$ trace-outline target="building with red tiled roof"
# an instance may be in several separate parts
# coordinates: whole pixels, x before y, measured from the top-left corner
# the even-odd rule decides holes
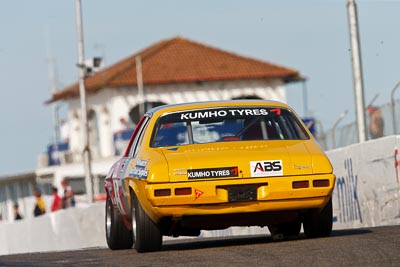
[[[285,84],[303,79],[298,71],[264,61],[243,56],[180,37],[176,37],[158,42],[86,78],[85,82],[87,97],[90,148],[93,161],[93,173],[95,178],[106,174],[108,168],[126,144],[126,140],[135,124],[144,111],[158,105],[213,100],[225,100],[245,98],[267,99],[286,102]],[[78,176],[83,178],[83,170],[80,163],[83,149],[80,116],[81,117],[78,82],[53,94],[47,103],[62,101],[68,103],[68,141],[65,152],[60,153],[61,166],[49,166],[48,162],[56,162],[42,157],[36,173],[38,177],[53,177],[58,180],[65,176]],[[142,78],[143,90],[138,90],[138,78]],[[137,67],[138,62],[141,66],[141,73]],[[47,155],[51,159],[51,151]],[[104,164],[105,159],[110,164]]]
[[[137,86],[136,63],[136,57],[140,56],[141,60],[144,85],[157,85],[183,83],[193,83],[215,81],[247,80],[260,79],[266,80],[279,79],[285,83],[301,79],[300,75],[298,71],[266,62],[242,56],[179,37],[174,38],[161,41],[131,56],[124,59],[86,79],[86,89],[88,93],[95,93],[102,89],[108,89],[133,86]],[[78,82],[55,93],[49,101],[49,102],[79,97],[79,93]]]

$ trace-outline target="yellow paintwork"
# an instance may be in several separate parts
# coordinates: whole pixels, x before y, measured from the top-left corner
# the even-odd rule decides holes
[[[171,216],[218,214],[281,210],[295,209],[318,208],[323,207],[328,200],[333,190],[333,186],[335,182],[335,178],[333,174],[328,174],[324,175],[296,176],[291,177],[279,178],[274,177],[261,179],[243,179],[214,181],[204,181],[180,183],[156,184],[150,184],[143,180],[133,179],[128,180],[131,188],[135,188],[135,192],[145,209],[153,220],[157,221],[160,217]],[[229,204],[227,190],[219,187],[230,185],[239,185],[242,184],[261,184],[257,191],[258,201],[247,203],[236,202]],[[312,186],[312,181],[318,179],[329,179],[331,187],[318,188],[292,189],[292,181],[303,181],[308,180]],[[193,188],[191,195],[185,196],[175,196],[173,193],[176,188],[186,188],[188,187]],[[154,197],[154,190],[171,188],[172,196],[162,197]],[[195,189],[205,193],[198,198],[195,198]]]
[[[152,220],[156,221],[165,216],[173,216],[219,214],[314,208],[322,208],[330,198],[335,184],[335,178],[330,162],[310,133],[310,140],[284,140],[221,142],[217,143],[184,145],[172,150],[168,148],[150,148],[151,130],[147,130],[143,137],[139,153],[131,162],[126,172],[124,181],[126,193],[130,188],[134,191],[143,207]],[[232,101],[228,102],[197,103],[171,106],[156,110],[149,122],[147,129],[153,129],[157,118],[163,114],[177,111],[210,107],[242,107],[261,106],[290,108],[282,103],[266,101]],[[228,167],[237,165],[239,172],[238,177],[199,179],[188,179],[187,170],[209,168]],[[249,161],[281,160],[283,165],[283,175],[270,177],[252,177]],[[256,201],[228,203],[228,192],[223,186],[259,184]],[[128,174],[138,160],[147,160],[148,179],[133,178]],[[192,195],[175,196],[173,191],[177,188],[192,188]],[[295,181],[309,181],[309,188],[293,189],[291,184]],[[155,197],[153,192],[158,189],[171,189],[171,196]],[[313,188],[313,180],[329,179],[329,186]],[[196,198],[196,189],[203,193]]]

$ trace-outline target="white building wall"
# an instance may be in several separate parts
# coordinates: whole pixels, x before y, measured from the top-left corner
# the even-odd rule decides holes
[[[69,132],[69,145],[70,151],[74,156],[75,159],[76,155],[81,155],[82,151],[83,143],[82,144],[83,137],[82,139],[81,124],[81,119],[80,104],[79,99],[77,99],[73,100],[67,101],[69,105],[68,116]]]
[[[100,140],[99,138],[100,144],[99,143],[100,151],[100,157],[108,157],[108,156],[113,154],[113,147],[111,142],[109,142],[113,135],[111,127],[111,119],[110,108],[105,104],[101,105],[100,104],[96,110],[96,111],[98,115],[99,129],[99,134]]]
[[[103,90],[99,93],[91,95],[89,94],[87,104],[88,110],[92,109],[95,113],[97,122],[95,123],[97,127],[90,130],[95,132],[91,134],[92,137],[96,135],[99,143],[95,146],[95,144],[91,144],[93,158],[101,158],[110,156],[114,153],[112,143],[112,138],[113,134],[111,125],[112,113],[112,108],[109,102],[109,99],[112,99],[112,93],[108,90]],[[96,146],[96,149],[92,149]],[[94,123],[91,124],[94,125]]]
[[[124,118],[127,121],[129,121],[129,113],[130,109],[138,104],[137,97],[137,89],[129,89],[123,88],[121,89],[114,90],[112,95],[109,100],[110,109],[111,127],[111,133],[115,133],[124,129],[124,125],[120,124],[120,118]],[[111,90],[113,89],[105,89],[107,90]]]

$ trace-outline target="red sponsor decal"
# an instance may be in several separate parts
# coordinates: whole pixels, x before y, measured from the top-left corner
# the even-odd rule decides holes
[[[238,176],[238,167],[235,167],[230,170],[230,174],[233,176]]]
[[[273,108],[275,109],[271,109],[268,111],[276,113],[279,117],[281,114],[281,109],[279,108]]]
[[[196,189],[194,190],[195,192],[195,200],[201,196],[204,192],[200,190]]]

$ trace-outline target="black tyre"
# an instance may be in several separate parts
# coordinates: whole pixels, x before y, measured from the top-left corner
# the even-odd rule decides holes
[[[134,246],[137,251],[141,253],[144,252],[150,252],[157,251],[161,250],[162,242],[162,234],[160,229],[158,225],[152,221],[150,217],[146,213],[137,199],[134,193],[131,192],[132,221],[134,241]]]
[[[319,237],[325,237],[330,235],[332,231],[332,201],[331,197],[325,206],[322,210],[312,210],[306,213],[304,219],[303,226],[305,235],[310,238]]]
[[[128,230],[119,215],[117,210],[114,207],[110,198],[107,193],[106,204],[106,211],[105,222],[106,238],[108,247],[113,250],[127,249],[132,248],[133,244],[133,236],[132,231]]]
[[[297,220],[296,221],[279,224],[269,225],[268,227],[271,234],[273,240],[280,240],[286,237],[294,237],[299,235],[301,228],[301,222]]]

